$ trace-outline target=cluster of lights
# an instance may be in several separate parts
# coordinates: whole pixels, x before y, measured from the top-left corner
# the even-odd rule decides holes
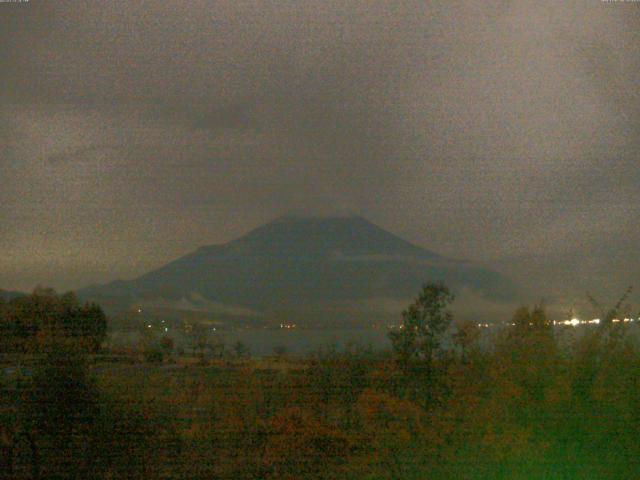
[[[575,327],[579,325],[592,324],[596,325],[601,323],[601,319],[585,320],[580,320],[574,317],[573,319],[555,322],[554,320],[553,325],[564,325],[571,326]],[[626,318],[622,319],[612,319],[612,323],[629,323],[634,322],[634,318]]]
[[[280,326],[281,329],[292,329],[296,328],[296,324],[287,324],[281,323]]]
[[[147,328],[152,328],[152,324],[147,324]],[[164,327],[164,331],[167,332],[168,332],[168,327]],[[164,323],[164,320],[161,322]]]
[[[555,326],[569,326],[576,327],[580,325],[597,325],[601,323],[601,319],[598,318],[590,320],[581,320],[577,318],[573,318],[566,320],[558,321],[554,321],[551,323]],[[626,318],[622,319],[613,319],[611,323],[631,323],[635,321],[633,318]],[[480,328],[488,328],[494,326],[486,323],[479,323],[476,325]],[[506,323],[507,326],[516,326],[516,323]],[[532,326],[533,322],[528,325]],[[640,318],[638,320],[640,323]]]
[[[612,322],[614,323],[618,323],[622,322],[623,323],[627,323],[634,322],[634,319],[632,318],[625,318],[623,319],[613,319]],[[640,322],[640,319],[639,320]]]
[[[397,327],[401,330],[404,330],[406,325],[402,324]],[[418,331],[419,327],[416,325],[413,326],[414,331]],[[389,326],[391,329],[396,328],[394,325],[391,325]]]
[[[555,326],[569,326],[576,327],[580,325],[597,325],[601,323],[601,319],[598,318],[590,320],[581,320],[577,318],[571,318],[573,319],[551,322]],[[630,323],[637,321],[633,318],[626,318],[622,319],[613,319],[611,323]],[[494,324],[484,323],[477,323],[477,328],[490,328],[494,326]],[[398,326],[394,325],[388,325],[389,329],[399,328],[401,331],[406,327],[402,324]],[[516,323],[507,322],[503,325],[510,326],[516,326]],[[281,323],[281,328],[289,328],[282,325]],[[640,323],[640,317],[636,320]],[[529,323],[530,326],[533,326],[533,323]],[[548,321],[545,325],[549,325]]]
[[[600,319],[586,320],[580,320],[576,318],[573,318],[573,319],[561,321],[553,321],[554,326],[555,325],[562,325],[571,326],[575,327],[579,325],[590,324],[596,324],[596,325],[600,323]]]

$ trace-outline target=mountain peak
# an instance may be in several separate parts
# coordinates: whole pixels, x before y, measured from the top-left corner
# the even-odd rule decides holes
[[[364,218],[356,215],[342,216],[313,216],[287,215],[276,219],[247,233],[229,244],[242,245],[252,249],[266,248],[271,252],[279,251],[288,254],[326,255],[328,253],[339,252],[350,255],[356,255],[412,253],[431,253],[412,244],[376,225]]]

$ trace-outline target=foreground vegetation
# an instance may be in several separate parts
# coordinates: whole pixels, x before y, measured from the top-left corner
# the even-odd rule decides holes
[[[391,334],[391,352],[376,352],[355,348],[339,352],[328,348],[306,358],[248,359],[244,357],[192,364],[140,362],[133,357],[88,356],[87,342],[78,342],[73,329],[54,335],[55,340],[38,342],[41,348],[30,349],[32,364],[3,369],[0,414],[0,468],[6,478],[212,478],[247,479],[270,478],[392,479],[507,478],[514,479],[637,478],[640,471],[640,352],[625,323],[613,323],[621,304],[603,314],[601,323],[568,342],[565,330],[552,328],[542,308],[521,308],[514,314],[513,327],[502,330],[489,345],[481,345],[480,330],[471,324],[457,324],[451,337],[450,292],[441,285],[427,285],[403,315],[403,328]],[[51,299],[41,302],[36,305],[58,305]]]

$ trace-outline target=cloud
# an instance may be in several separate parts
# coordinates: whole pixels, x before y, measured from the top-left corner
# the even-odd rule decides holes
[[[48,265],[74,251],[87,260],[86,267],[67,264],[69,269],[99,271],[97,280],[137,274],[203,244],[224,242],[260,223],[291,210],[357,212],[422,246],[452,257],[492,263],[533,254],[543,257],[546,276],[556,277],[558,255],[579,263],[579,256],[592,250],[604,266],[613,252],[626,255],[633,247],[612,237],[637,235],[626,228],[639,220],[637,203],[640,104],[637,91],[640,53],[635,37],[640,21],[634,5],[586,4],[578,1],[398,2],[169,2],[136,0],[122,4],[52,3],[0,4],[0,50],[3,111],[0,115],[1,247],[13,257],[12,273],[0,277],[7,287],[31,285],[43,277],[60,286],[80,286],[89,273],[48,275]],[[639,265],[632,260],[624,269],[625,282]],[[31,273],[14,274],[23,261]],[[128,254],[140,259],[132,267]]]

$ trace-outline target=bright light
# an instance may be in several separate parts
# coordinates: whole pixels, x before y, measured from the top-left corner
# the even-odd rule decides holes
[[[580,320],[576,318],[575,318],[570,321],[570,325],[575,327],[576,326],[580,324]]]

